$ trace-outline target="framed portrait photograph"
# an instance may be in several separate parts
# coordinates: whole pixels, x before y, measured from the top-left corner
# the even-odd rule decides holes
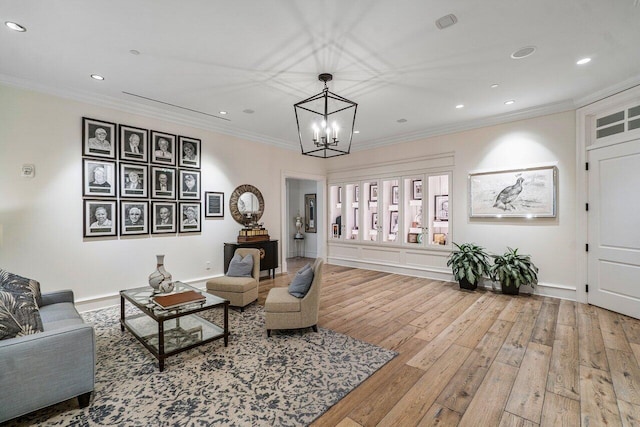
[[[167,168],[152,166],[151,169],[151,197],[159,199],[168,199],[175,200],[176,196],[176,169],[172,168]]]
[[[224,192],[205,192],[205,217],[210,218],[218,217],[223,218],[224,216]]]
[[[150,153],[151,163],[160,164],[170,166],[176,166],[176,135],[150,130]]]
[[[435,218],[433,218],[437,221],[448,221],[449,215],[449,206],[448,195],[435,195]]]
[[[84,200],[84,237],[93,237],[116,236],[117,232],[116,223],[117,225],[117,202],[114,200]]]
[[[148,166],[140,164],[131,164],[120,162],[120,176],[119,180],[120,184],[120,197],[125,198],[148,198]]]
[[[179,199],[186,200],[200,200],[201,196],[200,187],[200,171],[184,170],[180,169],[179,172],[179,179],[178,183],[179,187]]]
[[[496,218],[511,217],[531,218],[544,217],[556,217],[557,175],[557,168],[552,165],[546,166],[487,172],[469,173],[469,214],[470,218],[479,217],[492,217]]]
[[[391,211],[390,214],[390,220],[389,233],[394,234],[398,233],[399,225],[399,215],[398,211]]]
[[[143,162],[146,163],[149,161],[148,138],[149,130],[138,128],[126,125],[119,125],[119,131],[120,151],[119,156],[120,160]]]
[[[177,233],[177,214],[176,210],[177,206],[176,202],[157,202],[155,201],[151,203],[151,217],[152,227],[151,229],[153,234],[170,233]]]
[[[369,188],[369,201],[377,201],[378,199],[378,185],[376,184],[371,184]]]
[[[200,169],[201,161],[200,162],[201,144],[201,140],[197,139],[180,136],[179,139],[179,150],[178,148],[179,161],[178,166],[184,167]]]
[[[82,123],[83,133],[83,156],[103,157],[104,158],[115,159],[116,155],[117,139],[116,124],[114,123],[83,117]]]
[[[399,201],[399,186],[392,186],[391,203],[393,205],[398,205]]]
[[[201,232],[201,206],[200,202],[192,203],[194,202],[181,202],[179,205],[179,233],[192,232]]]
[[[120,236],[147,234],[149,233],[149,201],[120,201]]]
[[[116,162],[107,160],[97,160],[84,158],[83,161],[83,196],[98,197],[116,197],[117,182],[116,169]]]
[[[415,200],[421,200],[422,198],[422,180],[413,180],[412,183],[412,199]]]

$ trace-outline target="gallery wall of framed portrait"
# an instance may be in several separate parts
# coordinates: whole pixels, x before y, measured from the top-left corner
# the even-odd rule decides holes
[[[82,188],[84,225],[83,234],[85,238],[100,237],[200,232],[202,217],[201,186],[201,140],[157,130],[153,130],[91,118],[82,117]],[[206,216],[223,216],[224,200],[217,200],[214,207],[207,207]],[[211,193],[222,197],[224,193]]]

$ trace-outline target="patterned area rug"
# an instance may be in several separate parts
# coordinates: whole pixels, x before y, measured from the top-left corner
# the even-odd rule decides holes
[[[297,426],[308,425],[395,356],[393,352],[320,327],[317,334],[310,330],[273,332],[271,338],[266,338],[263,307],[253,303],[243,312],[229,310],[231,338],[226,349],[222,339],[167,359],[164,372],[159,372],[156,359],[127,331],[121,333],[119,325],[119,308],[115,307],[84,314],[84,318],[95,325],[97,349],[96,386],[88,408],[78,409],[77,400],[67,401],[14,420],[10,425],[88,425],[157,426],[163,425],[184,426]],[[202,316],[221,323],[222,310],[211,310]]]

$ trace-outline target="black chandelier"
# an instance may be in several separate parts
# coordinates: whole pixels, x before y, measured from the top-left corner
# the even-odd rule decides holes
[[[319,80],[325,82],[323,91],[311,97],[294,104],[296,119],[302,154],[323,158],[327,158],[349,154],[353,136],[357,107],[356,103],[329,91],[326,83],[334,77],[326,72],[318,76]]]

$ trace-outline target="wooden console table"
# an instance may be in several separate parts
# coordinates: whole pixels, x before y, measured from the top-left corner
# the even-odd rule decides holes
[[[275,271],[278,266],[278,240],[266,240],[268,241],[248,242],[243,243],[231,242],[224,243],[224,272],[226,273],[230,262],[237,248],[255,248],[259,249],[261,254],[260,265],[260,271],[268,270],[270,277],[275,278]]]

